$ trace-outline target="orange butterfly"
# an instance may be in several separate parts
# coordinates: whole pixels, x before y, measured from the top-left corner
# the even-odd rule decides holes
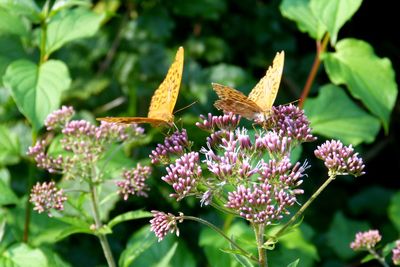
[[[170,67],[164,80],[153,94],[150,105],[148,115],[147,117],[109,117],[97,118],[97,120],[124,124],[139,123],[149,123],[154,126],[167,125],[172,125],[174,121],[173,110],[176,103],[182,78],[184,55],[184,51],[183,47],[179,47],[175,57],[175,60]]]
[[[233,88],[215,83],[212,83],[213,88],[217,94],[219,98],[214,105],[216,108],[225,112],[231,112],[242,116],[251,120],[264,121],[270,112],[278,92],[279,87],[283,70],[284,60],[284,51],[277,53],[273,61],[273,65],[269,67],[265,75],[251,91],[248,97],[239,91]]]

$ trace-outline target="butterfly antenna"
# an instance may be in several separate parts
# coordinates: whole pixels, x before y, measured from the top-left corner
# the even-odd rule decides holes
[[[190,107],[198,102],[199,101],[194,101],[194,102],[184,107],[179,109],[172,114],[175,114],[181,111]]]
[[[300,99],[296,99],[298,100],[295,100],[285,104],[285,105],[289,105],[300,101]]]

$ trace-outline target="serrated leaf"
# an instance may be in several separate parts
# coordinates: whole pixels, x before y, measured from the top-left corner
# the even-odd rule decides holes
[[[0,180],[0,206],[19,203],[18,202],[18,198],[12,190],[4,181]]]
[[[146,211],[140,210],[136,210],[138,211],[132,211],[121,214],[112,219],[108,224],[109,227],[112,228],[118,224],[126,221],[131,220],[146,218],[149,218],[153,216],[152,213]]]
[[[309,119],[310,120],[313,133],[318,134],[332,138],[339,139],[344,143],[356,145],[365,142],[369,143],[373,141],[379,130],[379,120],[369,114],[356,105],[345,93],[342,88],[331,84],[321,87],[318,98],[309,98],[305,103],[305,112]]]
[[[327,234],[328,244],[335,253],[339,257],[343,260],[349,259],[355,255],[355,252],[350,248],[350,244],[354,239],[357,232],[368,230],[369,228],[368,224],[348,219],[341,212],[337,212],[334,217],[330,226],[329,230]]]
[[[45,119],[49,114],[60,106],[61,96],[62,92],[68,89],[71,81],[67,67],[62,61],[52,60],[46,62],[39,67],[35,63],[25,60],[17,60],[9,65],[3,78],[4,85],[9,88],[20,112],[24,114],[31,123],[33,127],[36,131],[42,127]]]
[[[0,165],[5,165],[14,164],[18,163],[18,162],[20,158],[20,145],[18,141],[18,137],[13,133],[10,131],[6,125],[0,125]]]
[[[27,36],[28,34],[28,30],[26,26],[18,15],[12,13],[1,6],[0,7],[0,35],[7,34],[12,34],[20,36]]]
[[[326,27],[322,24],[314,14],[310,6],[310,0],[283,0],[280,6],[280,10],[283,16],[296,22],[298,27],[300,31],[308,33],[312,38],[317,40],[321,40],[324,35],[326,31]]]
[[[353,1],[345,0],[332,0],[328,1],[324,0],[310,0],[310,7],[313,12],[321,23],[323,24],[330,34],[331,43],[335,44],[337,40],[337,36],[340,29],[354,14],[359,8],[363,0],[351,0]]]
[[[68,42],[78,39],[82,38],[91,37],[96,33],[100,26],[101,22],[103,18],[103,15],[97,14],[87,9],[81,8],[69,10],[64,10],[58,13],[52,18],[48,24],[47,30],[46,41],[46,49],[45,54],[48,56]]]
[[[376,56],[371,46],[367,43],[363,41],[354,39],[344,39],[337,43],[336,47],[336,52],[326,54],[323,58],[326,70],[331,80],[335,84],[346,84],[351,94],[356,98],[362,101],[369,110],[380,119],[387,133],[391,113],[397,97],[397,85],[395,79],[395,74],[391,63],[388,58],[380,58]]]
[[[400,192],[398,192],[392,196],[388,210],[388,216],[391,221],[398,231],[400,232]]]

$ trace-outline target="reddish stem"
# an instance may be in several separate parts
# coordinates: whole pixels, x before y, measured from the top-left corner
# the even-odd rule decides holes
[[[312,85],[314,81],[319,67],[321,62],[320,57],[320,55],[324,52],[325,52],[329,39],[329,34],[326,34],[323,39],[321,43],[321,41],[317,41],[316,44],[316,53],[314,61],[311,69],[304,87],[299,101],[299,108],[303,108],[304,103],[307,98]]]

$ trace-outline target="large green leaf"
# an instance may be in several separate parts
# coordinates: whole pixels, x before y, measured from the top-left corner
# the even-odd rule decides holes
[[[18,141],[18,137],[13,133],[12,133],[6,125],[1,125],[0,123],[0,166],[3,165],[13,164],[18,163],[18,162],[20,158],[20,146]]]
[[[337,212],[334,217],[327,234],[328,244],[337,255],[339,257],[344,260],[346,260],[354,256],[355,252],[350,249],[350,244],[354,239],[357,232],[369,230],[369,226],[365,223],[352,220],[345,217],[341,212]]]
[[[129,220],[133,220],[152,217],[152,213],[141,210],[136,210],[138,211],[132,211],[121,214],[112,219],[108,224],[108,227],[112,228],[118,224]]]
[[[23,113],[31,123],[34,129],[37,130],[41,128],[47,115],[58,108],[60,104],[62,92],[69,88],[70,82],[69,72],[66,66],[63,62],[55,60],[50,60],[39,66],[32,62],[25,60],[17,60],[9,65],[3,78],[3,82],[5,86],[11,89],[12,95],[21,113]]]
[[[323,135],[332,138],[340,139],[343,143],[356,145],[362,142],[372,142],[379,130],[379,120],[370,115],[355,104],[346,94],[343,89],[331,84],[320,87],[319,96],[313,99],[311,98],[306,101],[304,109],[310,121],[314,133]]]
[[[394,106],[398,91],[395,79],[395,74],[390,60],[386,58],[380,58],[375,55],[372,47],[367,43],[363,41],[354,39],[344,39],[337,43],[336,47],[336,52],[326,54],[323,58],[327,72],[332,82],[336,84],[346,84],[354,97],[361,100],[372,113],[380,118],[386,131],[387,131],[391,112]]]
[[[326,31],[326,27],[318,20],[317,16],[314,15],[313,11],[310,6],[310,0],[283,0],[280,6],[280,10],[283,16],[296,22],[298,27],[300,31],[308,33],[313,39],[321,40]]]
[[[388,209],[388,215],[393,224],[400,233],[400,192],[399,192],[395,194],[391,199],[390,205]]]
[[[31,21],[36,23],[40,22],[40,10],[38,6],[36,4],[34,0],[17,0],[19,1],[11,0],[0,0],[0,9],[1,7],[13,14],[20,15],[26,17]],[[20,18],[20,22],[22,21]]]
[[[0,7],[0,35],[7,34],[13,34],[21,36],[26,36],[28,35],[28,31],[26,26],[18,15],[12,13],[7,10],[1,6]]]
[[[91,37],[96,33],[100,26],[101,22],[103,18],[103,15],[97,14],[87,9],[81,8],[70,10],[64,10],[56,14],[50,21],[47,28],[46,43],[46,50],[45,52],[48,57],[52,52],[58,49],[66,43],[80,38]]]
[[[337,40],[337,36],[340,29],[346,21],[350,19],[359,8],[363,0],[351,0],[353,1],[345,0],[328,0],[330,1],[322,0],[310,0],[310,6],[314,14],[318,17],[319,21],[323,23],[330,34],[331,43],[335,44]]]

